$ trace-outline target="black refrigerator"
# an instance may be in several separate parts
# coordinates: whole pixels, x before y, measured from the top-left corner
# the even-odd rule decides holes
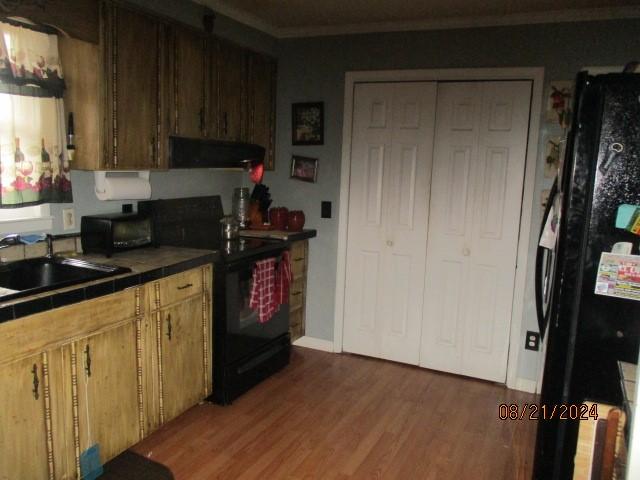
[[[547,342],[540,403],[551,409],[554,405],[580,404],[587,400],[622,405],[622,394],[617,364],[619,360],[638,363],[640,319],[640,301],[596,293],[597,280],[602,252],[610,252],[617,242],[632,242],[631,255],[639,255],[640,236],[615,226],[620,205],[640,205],[640,74],[612,74],[591,76],[582,71],[575,80],[574,117],[568,134],[560,171],[547,205],[547,214],[558,213],[554,249],[539,248],[536,266],[536,293],[540,330]],[[580,420],[543,419],[541,414],[538,419],[533,478],[542,480],[569,479],[573,477],[573,465]]]

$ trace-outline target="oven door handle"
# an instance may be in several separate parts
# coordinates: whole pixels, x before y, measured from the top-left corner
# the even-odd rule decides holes
[[[229,263],[224,265],[223,267],[226,272],[234,272],[238,271],[243,270],[249,267],[253,270],[256,262],[270,258],[275,258],[277,265],[282,259],[282,253],[275,255],[271,254],[271,255],[266,254],[260,257],[253,257],[249,259],[240,259]]]

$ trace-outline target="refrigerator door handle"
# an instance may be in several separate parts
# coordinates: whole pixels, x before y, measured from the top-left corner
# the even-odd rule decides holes
[[[549,290],[550,286],[545,289],[545,280],[549,282],[549,279],[543,277],[543,267],[545,264],[545,252],[547,249],[538,244],[536,253],[535,274],[535,303],[539,329],[541,339],[543,339],[547,323],[547,319],[544,310],[544,298],[545,290]],[[544,230],[547,218],[550,214],[555,197],[558,193],[558,178],[556,177],[550,191],[545,210],[539,236],[539,240]],[[546,271],[547,275],[554,273]]]

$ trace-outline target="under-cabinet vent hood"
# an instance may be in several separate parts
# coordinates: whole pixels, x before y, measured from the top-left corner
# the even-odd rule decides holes
[[[180,137],[170,137],[170,168],[241,168],[247,170],[264,161],[265,149],[259,145],[237,142],[230,142]]]

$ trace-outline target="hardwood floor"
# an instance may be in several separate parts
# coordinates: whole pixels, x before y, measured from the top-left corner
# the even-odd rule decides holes
[[[294,347],[290,366],[256,387],[227,407],[205,404],[194,407],[134,447],[135,451],[169,467],[177,480],[220,479],[411,479],[451,479],[498,480],[530,479],[535,438],[535,422],[528,420],[498,420],[498,404],[503,403],[523,403],[535,401],[535,396],[510,390],[497,385],[384,361],[344,354],[338,355]]]

